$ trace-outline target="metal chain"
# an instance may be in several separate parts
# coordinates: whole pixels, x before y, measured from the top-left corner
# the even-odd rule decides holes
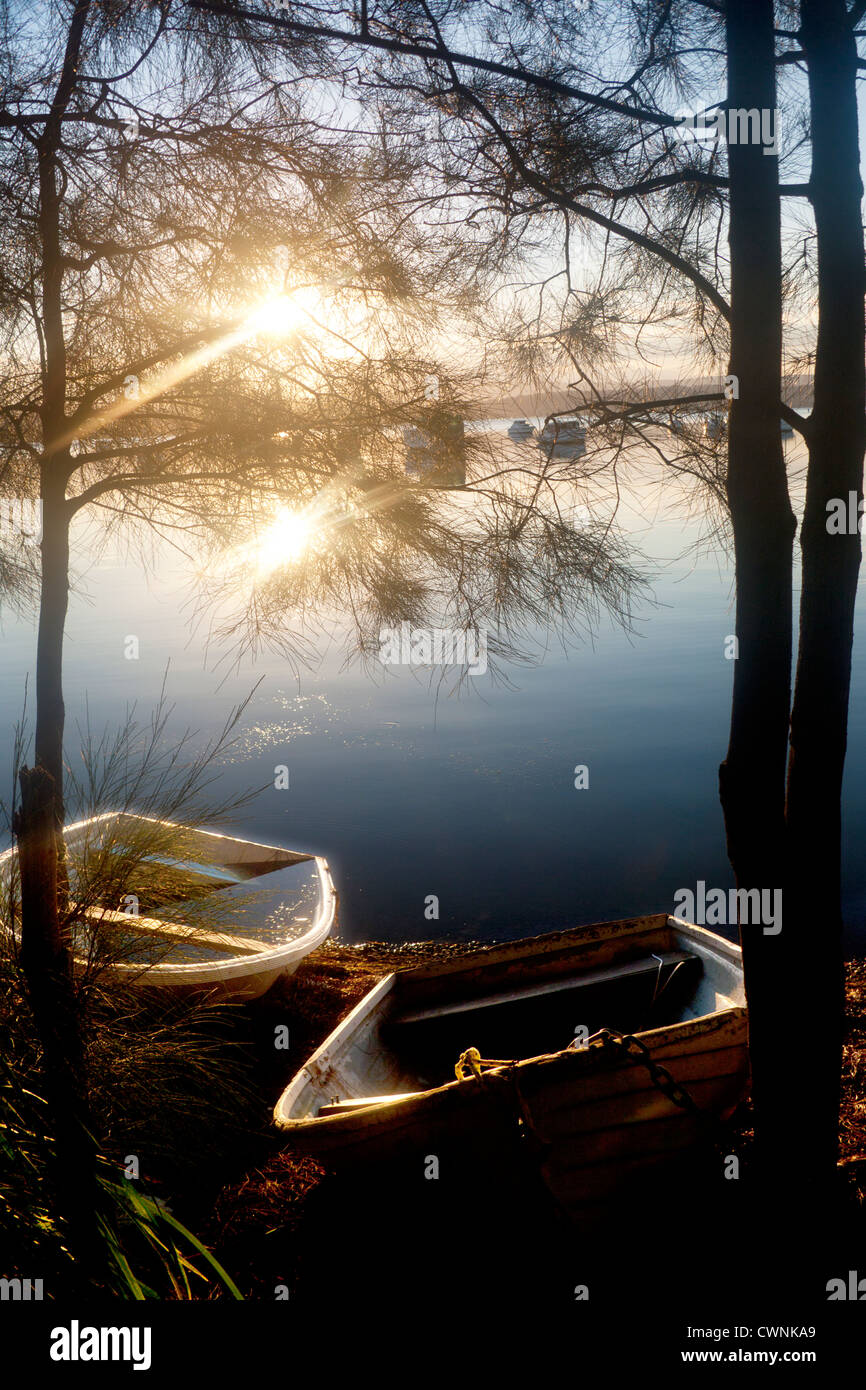
[[[628,1062],[646,1069],[654,1086],[673,1104],[692,1115],[704,1131],[705,1139],[719,1154],[724,1152],[723,1125],[719,1117],[700,1107],[684,1086],[680,1084],[664,1066],[653,1059],[650,1049],[632,1034],[625,1035],[615,1030],[603,1028],[580,1046],[573,1042],[567,1050],[582,1050],[592,1046],[620,1056]],[[458,1080],[465,1080],[467,1071],[482,1085],[493,1079],[485,1069],[496,1069],[504,1072],[509,1083],[518,1119],[538,1165],[542,1166],[553,1145],[552,1141],[544,1139],[536,1127],[531,1111],[519,1084],[518,1062],[481,1058],[478,1048],[465,1049],[454,1069]],[[569,1208],[556,1194],[553,1188],[547,1185],[547,1191],[562,1214],[569,1220]]]
[[[607,1051],[619,1053],[629,1061],[646,1068],[655,1087],[674,1104],[699,1118],[704,1124],[715,1124],[715,1117],[700,1107],[686,1089],[678,1082],[664,1066],[654,1060],[648,1047],[632,1034],[624,1035],[615,1030],[603,1028],[589,1040],[587,1045],[596,1044]]]

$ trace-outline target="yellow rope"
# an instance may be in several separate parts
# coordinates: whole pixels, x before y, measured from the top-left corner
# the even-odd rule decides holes
[[[482,1074],[482,1068],[488,1068],[514,1065],[514,1059],[485,1059],[481,1057],[478,1048],[470,1047],[463,1052],[455,1066],[455,1074],[458,1080],[465,1080],[467,1068],[475,1077],[480,1078]]]

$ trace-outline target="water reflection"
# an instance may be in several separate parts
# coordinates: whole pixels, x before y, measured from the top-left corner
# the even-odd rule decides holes
[[[71,750],[88,696],[91,725],[119,720],[134,699],[143,713],[156,702],[169,659],[168,694],[176,704],[174,731],[190,725],[207,737],[223,723],[228,708],[262,676],[239,741],[218,771],[217,792],[263,787],[235,824],[241,836],[327,855],[340,891],[342,929],[349,938],[411,940],[433,935],[504,938],[671,906],[676,890],[701,879],[721,888],[731,887],[716,778],[727,740],[732,671],[723,647],[733,625],[731,572],[723,550],[695,549],[704,523],[647,463],[643,476],[618,489],[603,475],[592,482],[592,511],[612,516],[650,560],[655,607],[644,605],[630,634],[603,620],[596,636],[565,650],[542,628],[532,634],[545,659],[535,667],[509,666],[510,689],[481,676],[456,700],[413,668],[347,666],[336,630],[316,669],[294,683],[277,657],[263,657],[227,675],[208,666],[203,633],[190,634],[181,602],[191,575],[167,547],[148,583],[121,548],[101,557],[72,601],[67,649],[67,702]],[[866,941],[866,704],[862,697],[863,608],[858,604],[845,808],[845,910],[852,940]],[[0,789],[9,789],[9,732],[21,712],[25,676],[34,656],[33,625],[7,620],[4,629],[0,713],[7,736],[0,745]],[[140,637],[140,661],[124,660],[123,638],[132,631]],[[289,791],[274,788],[274,768],[283,763],[291,769]],[[574,767],[589,766],[589,789],[575,789]],[[439,896],[440,918],[424,919],[425,898]],[[798,438],[787,447],[795,474],[802,447]],[[528,456],[541,467],[537,448],[508,444]],[[511,420],[489,425],[505,439]]]

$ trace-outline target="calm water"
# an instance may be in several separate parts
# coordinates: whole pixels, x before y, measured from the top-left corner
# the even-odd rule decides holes
[[[132,701],[146,714],[157,699],[168,660],[168,694],[177,711],[172,725],[213,733],[232,705],[263,675],[232,755],[218,769],[222,790],[267,785],[233,823],[241,835],[327,855],[340,893],[342,934],[349,939],[416,939],[433,936],[510,937],[641,912],[672,909],[674,891],[704,878],[709,886],[731,886],[715,780],[727,739],[732,663],[724,659],[724,639],[733,629],[731,580],[724,556],[686,554],[699,532],[695,523],[660,510],[656,493],[633,495],[621,516],[651,566],[653,605],[646,605],[631,636],[604,624],[595,639],[564,653],[554,645],[541,665],[513,672],[516,689],[503,689],[484,676],[461,699],[437,697],[424,676],[399,667],[376,682],[357,669],[341,672],[341,655],[326,652],[320,669],[295,681],[277,658],[265,656],[225,679],[187,624],[188,574],[167,554],[149,581],[134,561],[110,554],[89,570],[72,604],[66,653],[69,758],[73,757],[86,694],[94,727],[118,720]],[[851,948],[866,948],[866,692],[864,610],[859,607],[846,791],[845,906]],[[19,716],[34,649],[33,625],[4,621],[0,715],[7,732]],[[0,787],[9,787],[9,735],[0,751]],[[124,638],[131,633],[140,639],[140,660],[124,660]],[[290,790],[272,788],[277,764],[290,767]],[[589,765],[589,790],[574,789],[574,765]],[[425,899],[439,897],[439,920],[425,918]]]

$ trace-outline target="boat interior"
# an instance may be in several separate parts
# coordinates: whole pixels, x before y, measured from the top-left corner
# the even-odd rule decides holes
[[[442,1074],[437,1080],[453,1079],[455,1062],[465,1049],[474,1045],[484,1058],[510,1060],[562,1050],[575,1040],[578,1029],[588,1029],[585,1038],[605,1026],[627,1033],[678,1021],[703,972],[699,955],[685,951],[668,951],[621,964],[591,969],[580,975],[551,980],[527,981],[521,985],[428,1007],[399,1009],[383,1028],[383,1039],[408,1063],[427,1075],[433,1067]]]
[[[71,827],[66,836],[72,885],[88,905],[85,915],[92,925],[111,930],[115,949],[126,958],[170,964],[196,963],[222,959],[229,955],[253,955],[301,935],[315,918],[319,899],[318,867],[314,856],[255,844],[208,832],[183,829],[174,843],[170,834],[161,835],[158,822],[120,813]],[[108,905],[105,894],[116,904],[121,893],[135,892],[139,914],[133,917]],[[104,882],[105,892],[95,901],[88,864]]]

